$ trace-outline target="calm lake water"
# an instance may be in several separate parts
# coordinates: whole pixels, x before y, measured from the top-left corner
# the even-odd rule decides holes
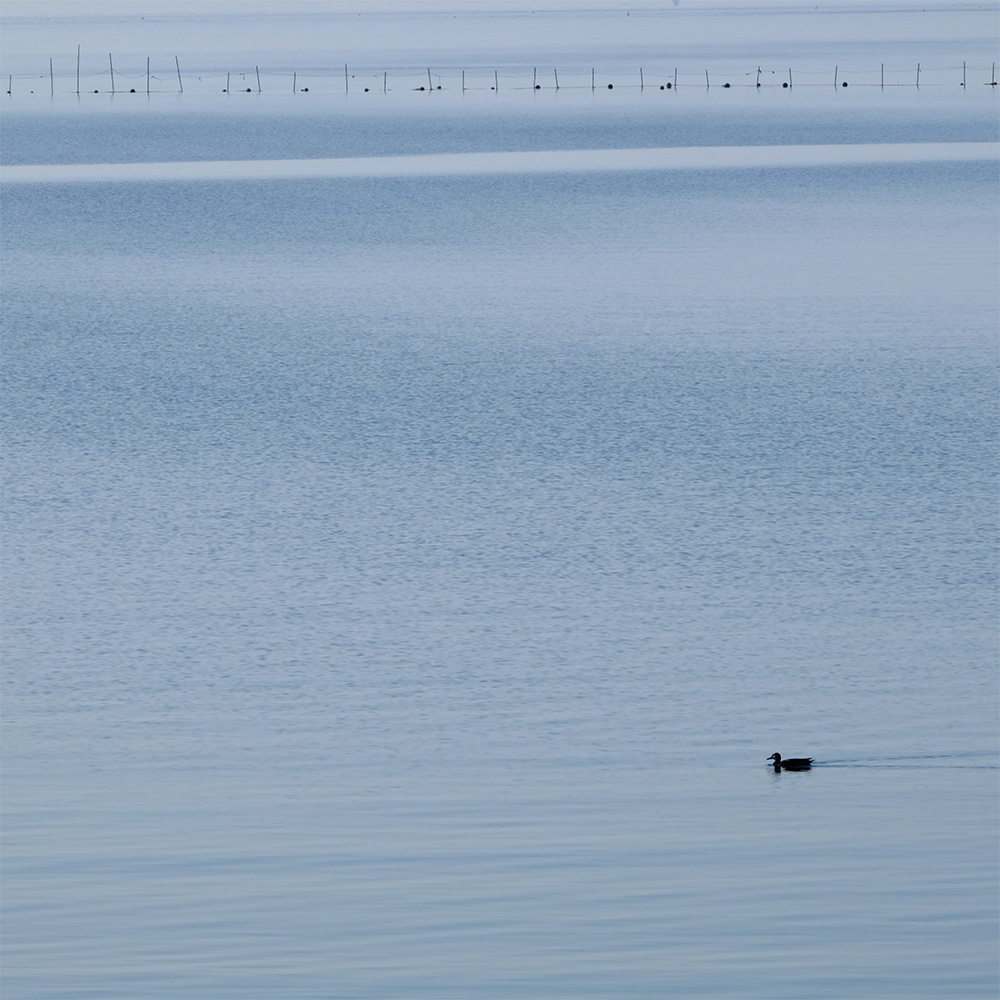
[[[987,161],[669,172],[6,186],[3,193],[4,407],[4,998],[448,997],[983,998],[997,995],[997,162]],[[996,140],[996,103],[870,96],[845,107],[818,96],[791,107],[702,104],[665,114],[647,104],[543,106],[293,114],[188,110],[11,113],[5,122],[5,163],[110,162],[656,146]],[[774,751],[817,758],[812,772],[775,774],[764,761]]]

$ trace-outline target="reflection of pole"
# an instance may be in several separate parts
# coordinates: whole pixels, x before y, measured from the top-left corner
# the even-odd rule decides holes
[[[175,63],[179,84],[179,91],[182,95],[183,91],[183,87],[181,75],[179,67],[179,61],[177,56],[175,54]]]

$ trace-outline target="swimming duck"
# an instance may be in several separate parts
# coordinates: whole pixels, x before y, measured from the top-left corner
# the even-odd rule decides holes
[[[780,753],[776,753],[767,759],[773,761],[775,771],[783,769],[796,770],[810,769],[813,760],[812,758],[796,758],[782,759]]]

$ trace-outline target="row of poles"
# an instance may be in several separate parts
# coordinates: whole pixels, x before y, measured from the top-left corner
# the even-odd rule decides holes
[[[430,68],[427,68],[427,88],[422,85],[410,89],[416,90],[442,90],[441,84],[434,85]],[[660,90],[678,88],[678,71],[675,67],[672,79],[658,85]],[[151,80],[155,79],[150,72],[150,58],[146,58],[145,91],[148,96],[151,92]],[[112,94],[117,93],[113,60],[113,55],[109,53],[108,59]],[[174,58],[179,94],[184,92],[183,81],[178,56]],[[833,77],[833,86],[848,87],[848,80],[840,78],[839,66],[835,66]],[[76,72],[76,94],[80,95],[80,48],[78,45]],[[53,96],[55,92],[55,81],[53,61],[50,57],[49,64],[50,89]],[[345,93],[350,93],[350,78],[349,65],[344,64]],[[538,72],[536,67],[533,71],[532,90],[539,90],[543,87],[538,81]],[[255,66],[257,93],[263,92],[259,66]],[[794,85],[792,71],[789,67],[787,80],[782,83],[782,88],[790,88]],[[992,65],[989,87],[997,87],[995,61]],[[646,87],[644,70],[639,67],[639,89],[643,91]],[[961,87],[967,87],[967,65],[963,61]],[[494,69],[492,90],[499,90],[499,72]],[[382,78],[382,91],[388,92],[388,72],[384,70]],[[554,90],[560,90],[558,70],[553,68]],[[920,88],[921,64],[916,65],[915,86]],[[591,90],[597,90],[596,69],[591,70]],[[461,89],[463,93],[468,89],[466,85],[466,70],[461,70]],[[886,88],[884,62],[880,69],[880,86]],[[762,69],[758,66],[756,73],[756,87],[761,88]],[[297,83],[297,72],[293,72],[292,93],[300,92]],[[225,93],[231,93],[230,83],[231,74],[227,73]],[[710,74],[706,68],[705,75],[706,89],[711,87]],[[13,76],[9,74],[7,94],[11,96]],[[728,88],[732,85],[727,81],[721,87]],[[308,92],[309,87],[302,87],[301,92]],[[613,89],[614,85],[609,83],[606,89]],[[129,93],[136,93],[135,88],[130,88]],[[252,88],[245,88],[245,92],[252,92]],[[368,92],[372,88],[364,87],[364,91]]]

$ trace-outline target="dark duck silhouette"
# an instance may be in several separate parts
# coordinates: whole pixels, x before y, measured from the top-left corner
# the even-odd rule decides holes
[[[782,759],[780,753],[776,753],[767,759],[773,762],[775,771],[780,771],[781,769],[796,770],[810,769],[813,760],[812,758],[796,758]]]

